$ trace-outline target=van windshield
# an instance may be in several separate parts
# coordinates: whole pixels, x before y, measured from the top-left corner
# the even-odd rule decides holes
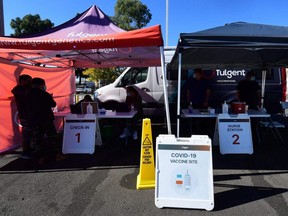
[[[130,70],[125,73],[121,80],[118,84],[117,87],[123,87],[129,85],[131,85],[146,81],[148,73],[148,69],[147,67],[145,68],[130,68]]]

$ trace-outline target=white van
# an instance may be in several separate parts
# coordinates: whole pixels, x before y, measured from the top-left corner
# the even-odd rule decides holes
[[[161,67],[153,67],[133,68],[129,67],[112,83],[106,86],[100,88],[95,91],[95,98],[98,102],[100,107],[104,107],[107,109],[113,109],[121,104],[125,103],[126,97],[126,93],[125,86],[130,85],[135,85],[142,98],[143,102],[143,106],[150,107],[150,105],[153,107],[164,104],[163,80]],[[166,47],[164,50],[165,60],[165,64],[168,64],[171,60],[173,56],[175,51],[175,47]],[[168,81],[168,93],[169,97],[175,96],[175,90],[177,86],[177,80]]]
[[[101,107],[105,107],[107,109],[114,109],[125,102],[126,98],[126,93],[125,86],[130,85],[136,85],[143,100],[143,108],[155,108],[164,107],[164,103],[163,80],[161,67],[147,67],[145,68],[127,68],[114,82],[95,91],[95,97]],[[220,70],[203,70],[203,77],[211,82],[212,88],[212,93],[210,101],[210,105],[215,108],[220,107],[224,101],[231,102],[236,100],[236,86],[239,80],[243,79],[248,69],[242,69],[236,72],[226,69]],[[270,114],[279,112],[280,106],[279,101],[286,101],[286,73],[285,68],[274,68],[267,71],[265,97],[264,102],[264,106]],[[178,71],[167,70],[167,81],[168,97],[171,113],[173,114],[176,108]],[[186,94],[187,84],[186,82],[192,74],[193,69],[189,70],[181,70],[181,107],[187,107],[188,105]],[[175,47],[167,47],[164,49],[165,59],[165,64],[168,64],[171,60],[175,52]],[[261,85],[261,70],[256,70],[257,74],[257,80]],[[232,76],[232,71],[234,75]]]

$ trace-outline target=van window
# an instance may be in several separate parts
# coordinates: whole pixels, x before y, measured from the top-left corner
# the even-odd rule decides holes
[[[148,68],[145,68],[145,70],[141,70],[137,72],[139,73],[136,73],[135,78],[135,83],[137,83],[144,82],[147,78],[148,72]]]
[[[142,82],[143,82],[147,79],[148,73],[148,69],[147,67],[145,68],[130,68],[130,70],[122,77],[121,82],[119,82],[117,86],[119,87],[123,87],[124,86],[136,84]]]
[[[278,75],[282,72],[279,72],[280,69],[278,68],[270,68],[272,69],[267,69],[266,72],[266,83],[270,84],[272,83],[276,83],[274,84],[279,83],[280,85],[281,81],[281,76]],[[260,69],[256,69],[253,71],[256,71],[256,79],[261,85],[262,81],[262,70]]]

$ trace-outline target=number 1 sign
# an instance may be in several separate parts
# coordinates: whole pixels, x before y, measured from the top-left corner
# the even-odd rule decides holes
[[[93,154],[95,149],[95,140],[96,122],[96,118],[95,114],[88,114],[82,115],[70,114],[65,117],[64,133],[63,140],[63,145],[62,150],[64,154],[71,153],[86,153]]]
[[[227,114],[219,114],[217,121],[218,121],[219,140],[220,150],[221,154],[253,154],[253,147],[251,130],[251,126],[250,117],[246,114],[239,114],[236,116],[231,116]]]

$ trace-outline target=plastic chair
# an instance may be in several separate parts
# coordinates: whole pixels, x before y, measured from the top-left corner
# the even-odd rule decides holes
[[[288,125],[287,117],[288,115],[288,102],[280,101],[281,109],[282,107],[282,112],[277,114],[271,115],[271,117],[265,121],[260,121],[260,126],[267,129],[265,131],[265,136],[266,136],[268,128],[271,131],[274,137],[275,138],[279,138],[283,144],[286,144],[286,142],[282,135],[281,134],[280,130],[281,130],[285,129]]]
[[[288,102],[284,101],[280,101],[280,103],[282,110],[282,114],[284,118],[286,121],[287,123],[288,111]]]

